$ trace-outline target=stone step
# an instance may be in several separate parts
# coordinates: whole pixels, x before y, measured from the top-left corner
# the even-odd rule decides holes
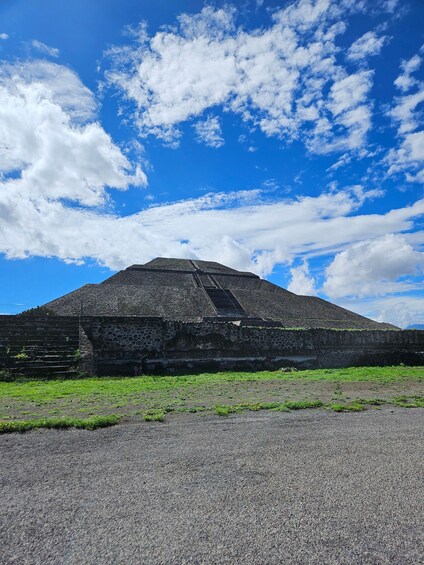
[[[15,325],[5,326],[0,324],[0,332],[4,333],[9,332],[19,331],[28,332],[47,332],[56,333],[60,332],[73,331],[73,332],[78,331],[78,325],[75,326],[73,325],[66,326],[48,327],[43,326],[39,327],[35,326],[19,325]]]
[[[68,348],[62,347],[59,348],[54,346],[50,347],[30,347],[20,348],[0,349],[0,356],[11,357],[21,356],[21,354],[32,355],[43,355],[62,354],[73,355],[78,354],[78,348],[72,347]]]
[[[22,330],[22,331],[14,329],[13,331],[3,331],[0,327],[0,336],[5,337],[20,337],[29,339],[34,338],[36,339],[40,337],[60,337],[68,335],[71,336],[78,336],[80,332],[72,330],[66,330],[54,332],[50,331],[32,331]]]
[[[40,357],[33,359],[14,359],[12,365],[17,367],[21,367],[25,365],[51,365],[57,363],[74,363],[74,364],[78,362],[78,360],[72,357],[68,357],[53,356],[49,357]]]
[[[75,325],[79,323],[79,318],[39,318],[40,319],[32,318],[20,318],[16,316],[11,316],[7,318],[0,316],[0,326],[15,325],[29,325],[27,326],[36,325],[50,326],[69,325]]]
[[[61,345],[69,346],[77,344],[78,346],[79,340],[77,339],[46,339],[28,340],[18,339],[2,340],[0,337],[0,347],[19,347],[36,346],[40,347],[45,346],[63,346]]]
[[[31,347],[35,348],[36,347],[40,348],[47,347],[63,347],[67,348],[78,347],[79,340],[53,340],[55,341],[48,340],[30,341],[4,340],[4,341],[0,339],[0,350],[8,348],[19,349]]]
[[[0,366],[12,366],[20,364],[25,364],[37,362],[50,362],[51,360],[55,361],[66,362],[78,362],[74,355],[53,355],[47,356],[43,356],[37,356],[33,357],[31,356],[26,359],[6,358],[0,357]]]
[[[11,323],[5,324],[0,322],[0,329],[5,331],[17,328],[24,329],[30,331],[36,329],[39,331],[58,331],[63,329],[67,330],[71,330],[75,329],[79,327],[79,323],[73,324],[50,324],[40,323],[28,324]]]
[[[53,367],[41,367],[34,369],[25,369],[25,376],[31,377],[44,376],[63,376],[71,374],[74,371],[71,371],[72,367],[65,367],[59,366],[55,368]],[[20,370],[15,370],[11,373],[20,374]]]
[[[53,339],[66,338],[67,336],[71,338],[78,339],[80,333],[76,332],[59,332],[55,333],[51,332],[18,332],[20,331],[12,332],[2,332],[0,328],[0,340],[9,339],[31,340],[32,339],[36,340],[43,339]]]
[[[13,366],[21,367],[34,365],[35,366],[41,365],[70,364],[76,364],[78,361],[70,358],[52,357],[49,358],[43,357],[37,359],[15,360]]]
[[[28,356],[34,356],[34,355],[39,357],[44,356],[50,356],[54,355],[59,356],[77,356],[78,354],[76,350],[72,349],[61,349],[53,348],[49,349],[45,348],[46,349],[27,349],[23,352],[19,350],[0,351],[0,359],[15,359],[23,356],[20,354],[24,353]]]
[[[2,358],[12,363],[19,363],[32,362],[36,360],[43,360],[58,359],[66,361],[73,360],[77,360],[75,355],[71,353],[59,354],[54,352],[50,352],[43,355],[29,355],[25,357],[14,357]]]

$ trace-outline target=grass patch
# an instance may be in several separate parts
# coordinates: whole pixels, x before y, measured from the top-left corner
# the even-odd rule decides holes
[[[232,413],[263,410],[286,411],[335,406],[338,411],[359,411],[357,404],[366,407],[394,404],[398,406],[419,407],[424,404],[424,367],[398,367],[365,367],[341,369],[326,369],[286,372],[282,371],[232,372],[174,376],[106,377],[65,380],[26,380],[11,382],[0,382],[0,420],[50,420],[54,418],[86,418],[90,416],[116,414],[122,417],[162,422],[167,413],[207,412],[227,416]]]
[[[216,405],[214,408],[214,412],[219,416],[227,416],[231,413],[232,413],[236,412],[236,408],[235,406],[225,405]]]
[[[290,410],[310,409],[317,408],[324,406],[324,402],[317,400],[313,401],[288,401],[284,403],[284,406]]]
[[[251,411],[268,410],[272,410],[284,412],[288,412],[291,410],[296,410],[316,408],[324,406],[324,402],[317,400],[312,401],[299,401],[273,402],[245,403],[233,405],[217,405],[213,408],[216,415],[223,416],[227,416],[232,413],[238,413],[247,410]]]
[[[399,407],[408,408],[424,408],[424,397],[416,395],[412,395],[410,398],[404,395],[405,396],[397,396],[392,399],[392,404]]]
[[[143,417],[144,421],[149,422],[155,421],[156,422],[164,422],[165,420],[166,414],[164,410],[158,409],[153,409],[146,412],[145,412]]]
[[[25,420],[9,422],[0,422],[0,434],[16,432],[23,433],[31,430],[43,428],[48,429],[59,429],[74,428],[92,430],[99,428],[108,427],[117,424],[121,418],[115,415],[111,415],[109,416],[97,416],[85,419],[71,418],[50,418],[35,420]]]
[[[412,367],[396,366],[394,367],[355,367],[343,369],[321,369],[290,372],[276,371],[262,371],[254,373],[238,372],[207,373],[198,375],[176,376],[109,377],[74,379],[76,380],[33,380],[10,382],[0,382],[0,398],[16,398],[47,403],[62,397],[80,398],[91,397],[98,399],[106,397],[111,398],[117,397],[126,398],[133,395],[155,391],[167,392],[183,388],[194,388],[206,385],[218,385],[224,383],[233,383],[275,381],[290,381],[309,382],[326,381],[339,383],[346,382],[362,381],[379,383],[394,382],[399,382],[406,379],[415,380],[424,380],[424,367]]]
[[[383,405],[389,403],[388,401],[380,398],[372,398],[368,399],[358,398],[355,402],[359,404],[371,405],[378,406]]]
[[[356,402],[355,403],[347,404],[341,404],[337,403],[333,404],[330,404],[329,408],[335,412],[359,412],[367,409],[366,408],[363,404]]]

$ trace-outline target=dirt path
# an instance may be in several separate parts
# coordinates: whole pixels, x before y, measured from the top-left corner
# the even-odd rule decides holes
[[[2,505],[0,543],[3,564],[117,564],[244,563],[248,564],[313,563],[414,564],[422,562],[424,547],[422,527],[424,410],[384,408],[355,414],[340,414],[324,411],[246,413],[225,418],[179,414],[165,422],[128,424],[97,431],[40,431],[0,436]]]

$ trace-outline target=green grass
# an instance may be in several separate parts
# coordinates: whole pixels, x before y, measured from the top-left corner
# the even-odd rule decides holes
[[[111,415],[109,416],[96,416],[88,419],[66,418],[50,418],[35,420],[25,420],[9,422],[0,422],[0,434],[15,432],[23,433],[31,430],[43,428],[50,429],[57,429],[76,428],[80,429],[93,430],[114,425],[118,423],[120,419],[119,416]]]
[[[297,401],[275,402],[244,403],[232,405],[217,405],[213,408],[216,415],[223,416],[227,416],[232,413],[237,413],[246,410],[252,411],[267,410],[273,410],[277,411],[288,412],[291,410],[295,410],[317,408],[324,406],[323,402],[317,400],[315,401]]]
[[[388,401],[380,398],[373,398],[367,399],[359,398],[354,402],[361,404],[378,406],[389,403]]]
[[[367,409],[366,408],[363,404],[361,404],[357,402],[356,403],[344,404],[337,403],[328,405],[330,406],[328,407],[335,412],[359,412]]]
[[[109,377],[87,378],[72,380],[22,380],[15,382],[0,382],[0,398],[19,398],[44,403],[65,397],[70,398],[79,398],[90,397],[97,398],[117,396],[121,399],[136,394],[155,391],[161,391],[166,392],[174,389],[187,388],[225,383],[234,383],[270,381],[304,381],[308,382],[327,381],[335,383],[361,381],[380,383],[398,382],[408,378],[412,380],[424,380],[424,367],[413,367],[396,366],[392,367],[357,367],[342,369],[322,369],[290,372],[286,373],[281,371],[265,371],[253,373],[239,372],[208,373],[196,375],[176,376]]]
[[[285,407],[286,407],[290,410],[296,410],[305,409],[318,408],[324,406],[324,402],[317,400],[315,401],[288,401],[284,403]]]
[[[144,415],[143,419],[148,422],[155,421],[159,422],[163,422],[165,421],[165,417],[166,415],[164,411],[159,409],[155,409],[147,411]]]
[[[238,412],[263,410],[288,411],[322,407],[342,412],[357,411],[386,404],[409,408],[424,407],[424,367],[367,367],[340,369],[326,369],[288,372],[280,371],[207,373],[199,375],[83,378],[70,380],[21,380],[13,382],[0,382],[0,423],[25,426],[28,419],[32,422],[53,422],[60,419],[59,426],[78,421],[81,417],[118,415],[123,418],[136,418],[148,421],[164,421],[167,413],[214,413],[224,416]]]
[[[216,405],[214,408],[215,415],[216,414],[220,416],[227,416],[231,413],[235,412],[235,408],[229,405]]]
[[[400,396],[392,398],[392,402],[395,406],[407,408],[413,408],[424,407],[424,397],[416,395],[412,395],[411,400],[406,396]]]

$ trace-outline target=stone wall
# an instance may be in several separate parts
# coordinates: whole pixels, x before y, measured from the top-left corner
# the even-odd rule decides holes
[[[100,375],[130,375],[146,373],[170,373],[240,369],[246,370],[273,369],[288,366],[303,368],[399,364],[424,365],[424,330],[401,331],[383,330],[330,330],[324,329],[290,330],[278,327],[240,324],[236,322],[204,321],[200,323],[168,321],[161,318],[113,317],[15,316],[0,316],[0,371],[35,376],[58,376],[72,374],[78,370]]]
[[[415,365],[424,364],[424,330],[333,330],[323,329],[291,330],[275,327],[248,326],[230,322],[204,321],[200,323],[168,321],[158,318],[82,317],[80,334],[81,368],[100,375],[113,374],[167,373],[206,370],[278,368],[282,366],[309,367],[340,367],[356,365],[381,365],[405,363]]]

